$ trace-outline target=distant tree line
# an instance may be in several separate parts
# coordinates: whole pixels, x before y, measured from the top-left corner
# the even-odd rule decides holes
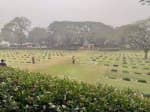
[[[87,44],[93,44],[98,48],[111,48],[132,49],[140,49],[144,50],[146,59],[148,56],[148,52],[150,48],[150,19],[148,19],[136,22],[136,23],[123,26],[115,28],[112,27],[99,22],[79,22],[61,21],[63,22],[56,21],[50,24],[47,28],[43,28],[37,27],[31,28],[31,21],[25,17],[17,17],[12,20],[4,25],[2,29],[0,34],[1,40],[4,40],[9,42],[12,44],[16,43],[21,45],[26,42],[29,42],[40,46],[44,45],[48,47],[46,48],[57,49],[78,49],[78,48]]]
[[[140,0],[141,3],[143,3],[143,5],[148,3],[149,4],[150,4],[150,0]]]
[[[112,37],[114,34],[114,28],[113,28],[102,23],[94,22],[71,22],[67,21],[61,22],[54,22],[47,27],[48,28],[43,28],[37,27],[31,28],[31,21],[25,17],[17,17],[15,18],[6,24],[5,24],[1,30],[1,40],[3,40],[7,41],[11,43],[16,43],[21,45],[26,42],[31,42],[35,44],[41,45],[45,45],[49,48],[60,48],[64,49],[82,46],[85,44],[93,44],[99,47],[114,47],[118,45],[115,43],[113,38],[109,38]]]

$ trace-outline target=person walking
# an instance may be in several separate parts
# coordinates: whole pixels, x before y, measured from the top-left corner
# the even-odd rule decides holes
[[[75,56],[72,56],[72,64],[75,64]]]

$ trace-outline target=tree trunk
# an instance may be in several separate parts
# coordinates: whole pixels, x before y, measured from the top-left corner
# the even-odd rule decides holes
[[[146,50],[148,49],[144,50],[145,55],[144,58],[147,59],[148,57],[148,50]]]

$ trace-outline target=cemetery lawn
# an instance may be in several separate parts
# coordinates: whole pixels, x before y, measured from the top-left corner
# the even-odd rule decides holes
[[[98,83],[110,85],[117,88],[121,89],[125,89],[129,88],[143,93],[147,95],[150,95],[150,59],[146,60],[143,59],[144,52],[140,51],[122,51],[110,52],[88,51],[64,51],[60,57],[59,53],[63,51],[45,51],[46,53],[45,57],[49,57],[49,53],[50,55],[50,59],[46,58],[43,58],[41,51],[29,51],[32,52],[37,53],[39,57],[37,58],[41,59],[41,61],[36,63],[37,64],[27,63],[19,63],[18,59],[16,63],[10,63],[9,65],[13,67],[34,72],[46,73],[50,75],[55,76],[62,78],[67,77],[70,79],[80,81],[86,82],[92,84],[96,84]],[[72,64],[71,61],[72,56],[76,56],[77,60],[76,64]],[[25,52],[30,54],[28,51]],[[21,53],[24,52],[20,51]],[[57,56],[55,55],[58,54]]]

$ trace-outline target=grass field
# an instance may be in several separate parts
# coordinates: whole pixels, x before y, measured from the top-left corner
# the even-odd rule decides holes
[[[146,94],[150,94],[150,57],[147,61],[143,59],[144,55],[143,52],[139,51],[121,51],[111,52],[89,51],[52,51],[46,50],[42,51],[38,50],[1,50],[0,53],[0,58],[7,60],[7,65],[15,68],[19,68],[24,70],[28,70],[32,72],[37,72],[46,73],[53,76],[57,76],[61,78],[66,77],[67,77],[74,80],[81,81],[82,81],[93,84],[100,83],[114,86],[115,87],[123,89],[128,87],[135,90],[142,92]],[[72,64],[71,59],[73,55],[76,57],[76,64]],[[36,64],[32,64],[31,61],[32,56],[34,56],[36,60]]]

